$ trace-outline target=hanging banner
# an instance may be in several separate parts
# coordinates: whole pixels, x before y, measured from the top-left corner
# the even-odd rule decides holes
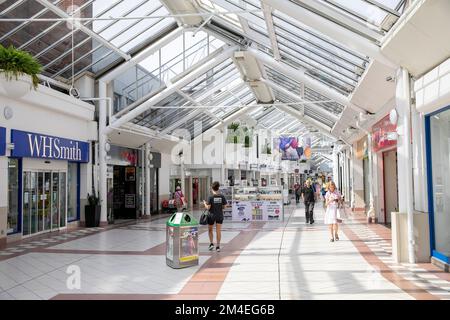
[[[372,127],[372,139],[373,151],[376,152],[380,151],[384,149],[392,147],[397,145],[397,131],[396,133],[397,126],[391,123],[389,114],[381,120]]]
[[[63,160],[85,163],[89,162],[89,143],[36,133],[26,132],[18,130],[11,130],[11,141],[14,145],[11,156],[14,157],[42,158],[46,159]]]
[[[6,153],[6,128],[2,127],[0,127],[0,156],[4,156]]]

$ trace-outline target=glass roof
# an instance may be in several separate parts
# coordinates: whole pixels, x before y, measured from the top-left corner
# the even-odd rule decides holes
[[[405,2],[404,0],[354,0],[350,1],[346,0],[320,0],[326,3],[350,16],[355,18],[365,23],[376,27],[376,28],[385,32],[389,31],[393,24],[400,16],[403,11]]]
[[[72,30],[72,24],[62,21],[37,22],[25,21],[23,22],[1,22],[0,27],[0,43],[5,46],[13,45],[34,55],[43,65],[44,75],[61,80],[72,79],[72,71],[76,77],[85,71],[99,74],[124,60],[123,56],[100,42],[79,29]],[[151,19],[81,21],[82,26],[93,31],[100,37],[116,47],[120,51],[131,54],[150,43],[158,36],[176,27],[175,19],[168,17]],[[159,1],[119,0],[114,1],[106,0],[95,0],[75,1],[81,5],[71,7],[72,1],[47,1],[52,5],[66,13],[80,18],[137,17],[168,15],[168,11]],[[59,19],[62,17],[34,0],[23,0],[17,1],[7,0],[0,3],[0,18],[37,18]],[[72,35],[74,47],[72,58]]]
[[[202,16],[204,24],[184,27],[184,32],[114,79],[112,83],[114,94],[114,112],[123,114],[162,91],[216,57],[226,46],[237,45],[241,51],[249,48],[256,49],[279,62],[298,70],[311,79],[345,96],[351,95],[355,90],[371,59],[363,53],[350,48],[292,17],[290,12],[274,10],[259,0],[187,0]],[[0,45],[11,45],[29,52],[36,57],[43,66],[43,75],[67,83],[87,73],[97,78],[116,67],[180,26],[185,26],[181,17],[175,17],[177,12],[169,12],[168,0],[41,0],[0,0],[0,19],[21,19],[0,22]],[[169,133],[176,129],[187,129],[193,137],[220,123],[244,107],[257,103],[257,92],[248,84],[237,63],[230,57],[172,92],[153,107],[134,119],[132,123],[164,133]],[[267,105],[247,108],[246,115],[257,121],[259,126],[279,131],[311,132],[314,127],[307,118],[318,121],[331,129],[342,115],[344,106],[328,98],[325,91],[319,92],[266,64],[258,62],[262,77],[278,85],[280,90],[269,90],[274,101]],[[325,18],[376,45],[405,11],[406,0],[288,0],[300,10]],[[276,107],[278,102],[308,117],[298,119]],[[75,29],[70,23],[62,19],[73,16],[82,18]],[[315,140],[320,142],[325,139],[316,129]],[[196,125],[200,120],[203,126],[199,131]]]

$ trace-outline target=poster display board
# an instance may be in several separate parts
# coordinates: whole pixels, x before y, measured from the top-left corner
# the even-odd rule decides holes
[[[179,262],[186,262],[190,261],[197,260],[199,256],[197,242],[198,244],[198,227],[188,226],[190,227],[180,227],[180,248],[179,255],[180,253]]]
[[[167,230],[167,237],[166,256],[168,260],[173,261],[174,253],[173,255],[174,249],[174,227],[168,227]]]
[[[243,221],[251,221],[252,215],[252,207],[250,201],[233,201],[232,210],[232,220],[234,221],[238,221],[242,222]]]
[[[283,195],[281,187],[233,187],[232,214],[231,220],[234,221],[244,222],[253,221],[283,221],[284,206],[283,201]]]
[[[282,220],[281,216],[283,211],[283,205],[282,201],[264,201],[263,204],[262,210],[263,216],[263,220],[266,221],[280,221]]]

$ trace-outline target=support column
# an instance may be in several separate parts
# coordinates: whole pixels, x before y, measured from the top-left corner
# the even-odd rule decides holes
[[[226,174],[226,170],[225,166],[226,162],[226,133],[224,128],[221,132],[222,136],[222,150],[221,169],[221,180],[222,178],[221,184],[225,184],[225,182],[228,178]]]
[[[152,168],[151,161],[151,148],[150,143],[146,143],[145,148],[145,161],[146,165],[145,170],[145,199],[146,203],[145,208],[145,214],[148,218],[151,214],[151,166]]]
[[[99,156],[98,160],[99,164],[99,196],[101,208],[100,225],[108,225],[107,208],[107,165],[106,161],[107,153],[106,147],[107,141],[107,137],[105,131],[107,124],[107,99],[100,99],[99,102],[99,147],[98,145]],[[99,81],[99,98],[106,98],[107,96],[107,86],[105,82]]]
[[[368,222],[371,223],[375,223],[376,221],[374,203],[374,179],[373,160],[372,139],[372,135],[370,132],[367,139],[368,147],[369,170],[369,178],[368,176],[369,184],[369,209],[367,213]]]
[[[339,176],[338,178],[339,170],[339,161],[337,151],[336,151],[334,152],[333,153],[333,179],[331,179],[335,182],[336,186],[338,186],[338,182]]]
[[[146,192],[146,185],[145,187],[146,181],[146,154],[146,149],[144,144],[141,148],[141,216],[145,216],[145,212],[146,202],[145,204],[146,195],[145,190]]]
[[[181,183],[181,190],[184,196],[186,197],[185,177],[186,177],[185,171],[184,156],[182,156],[181,159],[180,169]]]
[[[414,231],[413,184],[412,173],[411,118],[411,97],[410,76],[408,71],[404,68],[400,68],[397,73],[396,104],[399,115],[398,134],[399,132],[398,145],[398,171],[399,183],[404,191],[399,193],[399,212],[406,212],[407,216],[408,244],[408,253],[409,263],[415,263],[415,248]]]
[[[350,166],[349,170],[350,178],[350,207],[353,208],[355,204],[355,192],[354,173],[354,152],[353,147],[354,146],[350,147]]]

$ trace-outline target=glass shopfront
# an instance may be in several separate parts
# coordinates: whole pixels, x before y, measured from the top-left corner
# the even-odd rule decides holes
[[[20,160],[15,158],[9,158],[8,161],[8,206],[7,229],[7,233],[12,234],[20,232],[20,203],[19,199],[20,193],[20,174],[21,170],[20,165]]]
[[[434,257],[449,263],[450,259],[450,180],[447,175],[450,170],[450,108],[445,109],[426,117],[427,158],[428,180],[428,187],[430,222],[431,248]]]
[[[79,220],[80,178],[80,164],[89,162],[89,143],[81,141],[72,140],[35,133],[11,129],[11,141],[14,147],[8,160],[8,234],[21,233],[24,237],[45,232],[59,230],[67,227],[67,221]]]
[[[68,173],[67,177],[68,181],[68,190],[67,199],[68,203],[67,220],[68,222],[72,222],[78,220],[80,215],[79,211],[80,183],[80,163],[68,163]]]
[[[67,204],[66,172],[44,171],[23,171],[23,235],[25,236],[43,232],[57,230],[66,226]]]

